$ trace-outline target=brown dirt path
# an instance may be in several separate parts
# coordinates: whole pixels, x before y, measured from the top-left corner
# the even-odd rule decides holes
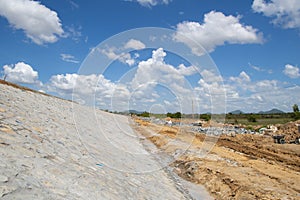
[[[238,135],[235,137],[225,136],[221,136],[212,150],[207,156],[203,157],[199,156],[205,135],[193,133],[189,131],[176,128],[141,123],[137,122],[139,124],[138,131],[145,136],[159,148],[172,155],[182,147],[174,145],[171,141],[191,142],[191,147],[182,155],[176,160],[170,164],[178,175],[190,181],[204,185],[214,198],[219,199],[300,199],[300,145],[292,144],[274,144],[273,140],[270,136],[252,135]],[[150,132],[156,134],[148,134]]]

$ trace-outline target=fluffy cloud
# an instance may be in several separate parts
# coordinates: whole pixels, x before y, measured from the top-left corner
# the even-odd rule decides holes
[[[77,63],[79,63],[79,61],[75,59],[75,57],[69,54],[62,54],[60,55],[62,60],[66,62]]]
[[[220,76],[216,76],[213,71],[205,70],[201,72],[202,78],[198,81],[198,86],[190,88],[180,81],[186,77],[179,73],[179,67],[175,67],[164,63],[165,53],[162,49],[158,49],[153,52],[152,57],[147,60],[141,62],[138,69],[131,82],[122,83],[118,82],[112,82],[101,75],[83,75],[73,74],[57,75],[53,76],[48,84],[48,91],[53,91],[64,97],[69,98],[73,95],[74,100],[89,105],[95,105],[106,109],[123,111],[128,109],[132,109],[144,110],[151,109],[151,105],[162,104],[169,111],[173,112],[179,109],[186,113],[191,112],[191,107],[192,99],[194,99],[194,111],[199,112],[224,112],[224,106],[226,106],[228,111],[240,109],[246,112],[255,112],[270,109],[274,107],[285,111],[289,111],[291,106],[300,99],[300,86],[292,86],[288,87],[283,83],[276,80],[266,80],[252,81],[248,74],[243,71],[237,76],[224,79],[224,83]],[[226,103],[223,97],[218,99],[226,92]],[[163,86],[159,89],[155,86]],[[196,95],[195,99],[191,96]]]
[[[146,47],[145,44],[138,40],[132,39],[130,39],[124,46],[125,49],[132,49],[137,50],[144,49]]]
[[[191,109],[191,99],[193,96],[193,89],[187,80],[186,76],[192,75],[197,73],[197,70],[192,66],[187,67],[182,64],[177,67],[169,64],[165,63],[166,52],[161,48],[152,51],[152,57],[144,61],[141,61],[138,65],[137,70],[131,82],[131,88],[135,93],[134,97],[142,99],[150,99],[152,98],[157,99],[157,97],[153,96],[154,92],[160,87],[168,91],[169,95],[176,97],[177,104],[183,109]],[[158,94],[163,99],[163,92]],[[173,107],[175,110],[180,108]],[[165,100],[169,101],[168,99],[164,99]]]
[[[166,104],[168,106],[172,106],[172,103],[170,101],[165,100],[163,101],[165,105]]]
[[[215,72],[214,71],[205,69],[199,74],[203,77],[199,79],[198,84],[199,85],[194,88],[194,91],[197,97],[197,101],[199,104],[200,109],[201,107],[201,112],[225,112],[225,108],[226,104],[225,97],[227,91],[224,84],[223,83],[223,78]]]
[[[57,74],[59,75],[55,75],[50,78],[49,89],[53,91],[55,91],[62,94],[71,94],[74,92],[81,95],[93,95],[98,92],[103,92],[113,90],[115,86],[115,84],[108,80],[102,75],[91,74],[91,75],[68,74]]]
[[[272,21],[273,24],[281,26],[284,28],[300,28],[300,1],[298,0],[271,0],[267,2],[264,0],[254,0],[252,5],[252,9],[256,12],[261,13],[263,13],[265,16],[274,18]]]
[[[65,98],[74,100],[82,104],[91,105],[95,105],[93,104],[99,105],[100,102],[106,106],[108,105],[117,85],[108,80],[102,75],[90,74],[91,75],[69,74],[59,74],[51,77],[49,81],[46,85],[47,91],[54,92]],[[94,102],[96,98],[97,102]]]
[[[300,71],[298,67],[297,66],[293,66],[289,64],[285,65],[285,70],[284,68],[283,73],[287,76],[291,78],[299,78],[300,76]]]
[[[225,112],[226,103],[225,99],[226,95],[234,96],[231,92],[231,90],[228,90],[229,86],[230,85],[224,85],[223,80],[223,78],[215,72],[214,71],[205,69],[201,72],[202,78],[200,78],[198,82],[198,86],[196,86],[194,90],[197,95],[197,100],[201,109],[202,112]]]
[[[13,28],[17,29],[21,29],[25,32],[26,36],[32,40],[35,43],[40,45],[46,43],[53,43],[57,41],[59,36],[61,36],[64,34],[64,30],[62,28],[61,22],[56,12],[51,10],[40,3],[40,2],[28,0],[0,0],[0,15],[5,17]]]
[[[118,60],[123,63],[127,64],[130,66],[134,65],[135,63],[135,59],[133,58],[132,57],[130,53],[128,53],[128,50],[138,50],[143,49],[146,47],[145,44],[138,40],[132,39],[131,39],[125,43],[123,46],[118,48],[116,47],[110,47],[106,49],[103,49],[93,48],[91,52],[95,52],[97,50],[101,53],[107,56],[109,59],[114,60]],[[139,56],[136,52],[134,57],[136,58]]]
[[[206,70],[200,73],[203,74],[207,77],[207,81],[204,78],[199,80],[198,86],[193,89],[199,94],[197,99],[201,106],[202,110],[209,111],[212,109],[218,110],[219,104],[225,103],[225,101],[211,100],[211,96],[221,94],[225,91],[226,93],[226,107],[228,112],[234,110],[239,109],[246,112],[256,112],[276,108],[286,111],[290,111],[291,107],[294,103],[299,101],[300,95],[300,87],[276,80],[263,80],[253,81],[247,73],[243,71],[236,77],[232,76],[224,79],[224,85],[216,79],[214,80],[213,72]]]
[[[155,6],[159,4],[166,4],[166,5],[170,3],[172,0],[129,0],[132,1],[138,2],[140,5],[147,7],[150,7]]]
[[[222,82],[223,80],[221,76],[216,74],[215,72],[214,72],[206,69],[202,71],[201,74],[203,78],[206,82]]]
[[[201,45],[206,51],[210,52],[214,51],[217,46],[224,45],[225,43],[236,44],[263,43],[263,38],[262,33],[259,33],[257,29],[256,29],[251,26],[244,25],[240,23],[240,16],[235,17],[231,15],[227,16],[220,12],[212,11],[204,15],[204,22],[201,24],[197,22],[190,22],[188,21],[177,24],[176,32],[174,35],[174,39],[179,42],[182,42],[189,46],[194,54],[199,55],[204,54],[203,49],[199,46]]]
[[[112,48],[104,49],[100,50],[102,54],[106,55],[109,59],[114,60],[119,60],[120,62],[128,64],[130,66],[132,66],[135,62],[135,60],[131,57],[130,53],[126,53],[122,52],[120,53],[116,53],[116,51],[119,51],[114,47],[110,47]]]
[[[300,96],[300,87],[286,83],[281,82],[277,80],[264,80],[252,81],[250,77],[246,73],[242,71],[239,76],[235,77],[229,77],[229,79],[225,80],[225,84],[224,86],[226,89],[227,106],[229,111],[233,110],[240,109],[246,112],[256,112],[269,109],[276,108],[286,111],[290,111],[292,105],[299,100]]]
[[[192,66],[186,67],[185,65],[181,64],[178,66],[178,70],[177,70],[179,74],[186,76],[189,76],[197,73],[198,71],[196,67]]]
[[[164,95],[167,93],[172,96],[176,96],[179,101],[185,98],[188,98],[194,88],[189,87],[185,76],[190,76],[198,72],[193,66],[186,66],[182,64],[177,67],[165,63],[164,60],[166,53],[162,48],[152,51],[152,57],[139,63],[137,67],[136,73],[131,75],[131,78],[125,78],[125,83],[120,80],[117,82],[112,82],[101,75],[92,74],[88,75],[70,74],[63,74],[52,76],[47,86],[47,90],[58,93],[60,95],[70,99],[72,96],[74,100],[91,106],[94,102],[98,106],[109,108],[113,110],[125,110],[133,106],[137,109],[145,110],[151,107],[150,105],[162,99],[170,102],[170,97]],[[106,52],[111,59],[117,58],[113,50]],[[187,104],[186,106],[190,107],[190,102],[184,101],[181,105]],[[157,87],[162,87],[158,92]],[[179,105],[178,101],[176,105]]]
[[[175,83],[179,85],[184,86],[186,80],[184,76],[194,74],[198,72],[193,66],[187,67],[182,64],[177,67],[177,68],[164,62],[164,59],[167,55],[163,48],[159,48],[159,49],[152,51],[152,57],[145,61],[141,61],[138,65],[137,71],[132,81],[132,86],[134,89],[139,87],[142,85],[147,85],[147,84],[151,85],[159,82],[167,85]]]
[[[208,82],[204,80],[206,79],[200,79],[198,83],[199,83],[200,87],[201,88],[197,88],[198,91],[201,91],[201,94],[206,96],[215,95],[224,94],[225,92],[224,88],[220,83],[216,82]]]
[[[242,84],[246,83],[246,84],[251,81],[250,77],[246,72],[242,71],[239,75],[238,77],[230,77],[230,80],[233,81],[238,82],[236,83]]]
[[[4,71],[3,72],[6,77],[6,80],[9,81],[17,83],[33,84],[37,84],[41,83],[38,80],[38,72],[33,70],[33,68],[29,65],[23,62],[18,62],[17,64],[9,65],[4,65],[3,67]]]
[[[126,85],[118,83],[114,83],[107,79],[101,74],[100,75],[92,74],[88,75],[70,74],[60,74],[52,76],[47,86],[47,90],[53,92],[57,93],[65,98],[72,99],[82,104],[99,106],[105,108],[109,108],[113,110],[125,110],[128,105],[128,100],[131,94]]]
[[[254,91],[263,91],[263,92],[274,89],[277,89],[278,81],[276,80],[261,80],[263,81],[259,81],[255,84],[255,88],[251,89]],[[255,89],[256,88],[258,89]]]
[[[255,83],[252,83],[253,87],[250,95],[244,95],[238,103],[240,108],[244,108],[249,112],[265,110],[276,108],[286,111],[291,111],[291,107],[294,103],[299,101],[300,95],[300,86],[290,86],[288,87],[281,83],[275,80],[262,80]]]

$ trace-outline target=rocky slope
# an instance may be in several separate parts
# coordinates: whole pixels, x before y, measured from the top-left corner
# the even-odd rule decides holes
[[[82,106],[71,102],[18,88],[0,84],[0,198],[5,199],[126,199],[186,199],[191,198],[178,182],[175,182],[171,175],[165,170],[163,170],[157,160],[145,150],[143,145],[139,142],[140,138],[131,130],[127,117],[114,115]]]

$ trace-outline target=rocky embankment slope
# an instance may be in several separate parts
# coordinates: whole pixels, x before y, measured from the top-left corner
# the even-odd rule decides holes
[[[131,129],[127,117],[114,115],[90,108],[57,98],[9,86],[0,83],[0,199],[7,199],[130,199],[188,199],[188,195],[181,191],[178,185],[165,170],[162,170],[159,164],[144,148],[139,139]]]

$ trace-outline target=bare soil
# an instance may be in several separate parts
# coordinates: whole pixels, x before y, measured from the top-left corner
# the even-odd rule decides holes
[[[174,147],[174,142],[170,146],[170,141],[190,142],[191,145],[189,149],[172,163],[170,164],[178,175],[187,180],[199,184],[204,185],[213,197],[217,199],[300,199],[300,145],[294,144],[275,144],[271,135],[252,135],[248,134],[238,135],[234,137],[224,135],[220,137],[208,155],[204,156],[199,155],[204,145],[209,141],[206,135],[192,132],[187,128],[182,129],[151,124],[141,124],[137,121],[136,130],[145,136],[159,148],[173,156],[175,151],[183,148],[179,145]],[[283,125],[279,129],[278,134],[283,134],[289,139],[293,139],[299,136],[295,122]]]

